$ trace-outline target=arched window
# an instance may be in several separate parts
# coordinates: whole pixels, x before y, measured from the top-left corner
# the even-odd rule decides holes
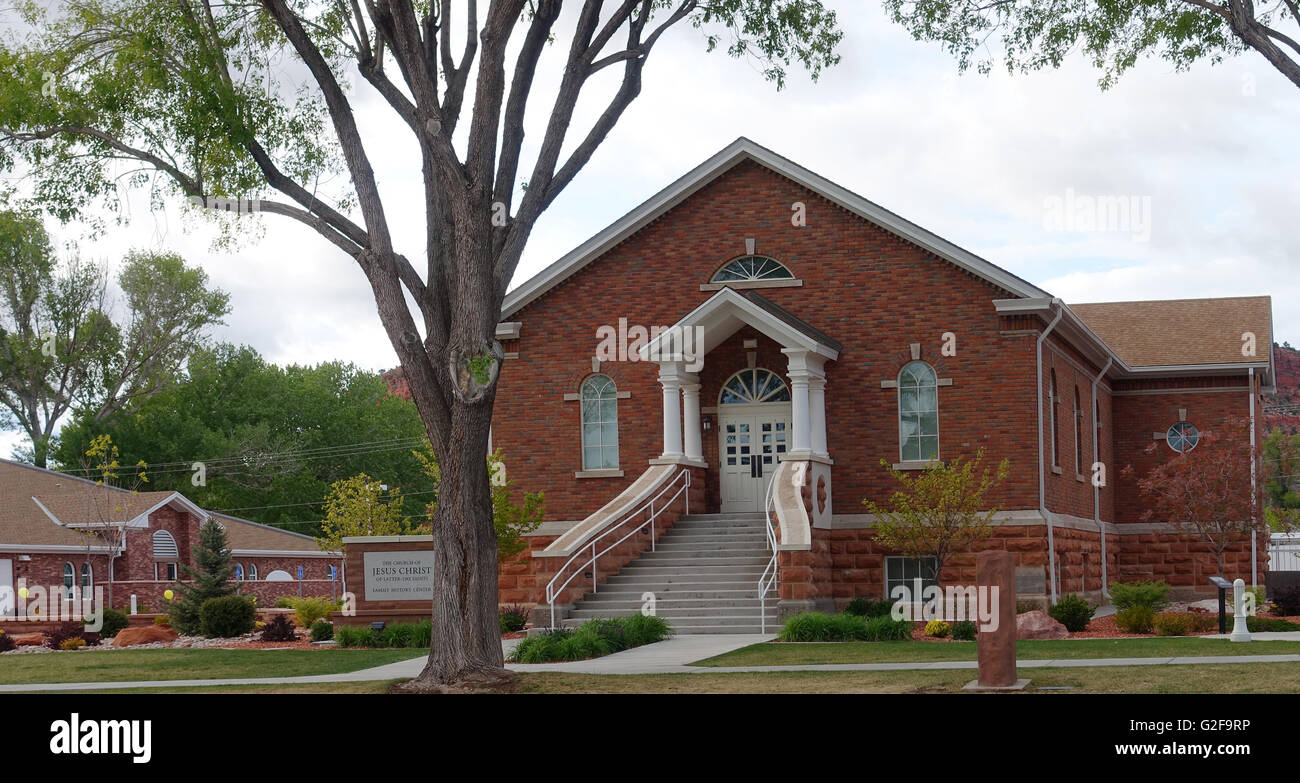
[[[93,585],[93,568],[88,561],[81,564],[80,571],[80,585],[83,595],[87,596],[91,593]]]
[[[712,283],[747,282],[774,280],[789,280],[794,278],[793,274],[781,263],[769,257],[751,255],[735,259],[722,266],[711,278]]]
[[[1075,463],[1075,470],[1076,474],[1082,475],[1083,471],[1083,467],[1081,431],[1081,423],[1084,414],[1081,408],[1079,390],[1077,386],[1074,389],[1074,411],[1073,415],[1074,421]]]
[[[787,402],[791,400],[789,389],[778,374],[765,369],[756,368],[743,370],[735,374],[725,382],[719,400],[719,404],[741,404]]]
[[[581,405],[583,470],[617,469],[619,464],[618,445],[617,391],[614,382],[607,375],[597,374],[588,377],[582,384],[580,393]]]
[[[155,560],[176,560],[179,556],[178,548],[174,538],[170,532],[163,530],[159,530],[154,533],[152,538],[153,544],[153,556]]]
[[[1051,465],[1059,468],[1059,455],[1058,442],[1057,419],[1056,411],[1058,402],[1057,383],[1055,369],[1050,371],[1049,400],[1049,409],[1051,452]]]
[[[255,563],[251,563],[248,565],[247,576],[247,580],[252,581],[256,581],[258,578],[258,571],[257,567]]]
[[[69,599],[73,598],[74,594],[75,576],[75,570],[72,562],[65,562],[62,574],[62,580],[65,596]]]
[[[913,361],[903,367],[898,378],[899,408],[900,455],[903,462],[938,460],[938,430],[937,377],[933,368],[925,362]]]
[[[235,572],[234,574],[236,581],[244,581],[245,576],[244,573],[244,568],[242,564],[236,563],[235,566]]]

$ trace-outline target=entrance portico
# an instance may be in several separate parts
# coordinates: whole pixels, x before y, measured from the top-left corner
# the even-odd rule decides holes
[[[719,450],[716,474],[721,485],[722,511],[759,511],[777,461],[803,460],[830,465],[826,427],[825,398],[825,362],[838,358],[841,344],[753,291],[738,291],[725,287],[645,345],[640,352],[642,358],[660,364],[659,379],[663,395],[663,452],[654,463],[675,462],[705,467],[700,374],[707,354],[747,326],[778,344],[786,366],[756,367],[751,352],[749,366],[726,381],[717,400]]]

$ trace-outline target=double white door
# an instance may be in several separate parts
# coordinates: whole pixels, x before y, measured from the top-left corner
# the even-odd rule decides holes
[[[790,425],[790,413],[787,405],[782,409],[757,412],[723,411],[720,416],[721,512],[760,511],[781,454],[785,454],[789,445]]]

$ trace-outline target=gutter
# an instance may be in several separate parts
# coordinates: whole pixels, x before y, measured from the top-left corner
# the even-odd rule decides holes
[[[1101,521],[1099,504],[1100,488],[1097,484],[1094,477],[1093,484],[1094,506],[1094,521],[1097,526],[1100,538],[1101,550],[1101,591],[1104,599],[1109,599],[1108,586],[1106,535],[1105,527]],[[1093,427],[1094,455],[1094,467],[1099,461],[1099,437],[1101,426],[1097,396],[1097,388],[1100,381],[1113,364],[1112,357],[1092,381],[1091,394],[1092,398],[1094,422]]]
[[[1251,586],[1258,585],[1257,562],[1257,543],[1258,531],[1255,527],[1257,520],[1256,510],[1258,502],[1257,494],[1256,457],[1256,425],[1255,402],[1255,367],[1250,367],[1249,372],[1249,401],[1251,478],[1252,523],[1251,530]]]
[[[1042,347],[1045,340],[1055,328],[1065,314],[1063,300],[1053,297],[1047,304],[1049,311],[1053,307],[1057,308],[1056,316],[1038,337],[1036,343],[1036,365],[1038,414],[1037,418],[1038,444],[1039,511],[1045,519],[1048,530],[1050,601],[1053,606],[1057,603],[1057,586],[1056,579],[1053,517],[1046,507],[1045,500],[1045,467],[1043,462],[1044,442],[1042,401],[1043,403],[1043,356]]]

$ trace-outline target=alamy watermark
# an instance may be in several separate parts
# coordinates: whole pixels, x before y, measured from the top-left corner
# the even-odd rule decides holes
[[[602,362],[634,362],[642,360],[656,362],[682,362],[688,372],[698,372],[703,368],[705,331],[702,326],[657,326],[629,325],[627,318],[619,318],[617,326],[604,324],[596,329],[596,337],[598,341],[594,358]]]
[[[935,585],[923,586],[922,579],[914,579],[912,585],[900,584],[890,590],[890,598],[895,599],[890,616],[895,620],[923,621],[940,620],[953,622],[966,621],[976,621],[980,632],[996,631],[999,625],[999,588],[995,585],[970,586],[952,585],[945,587]]]
[[[1152,229],[1152,200],[1150,196],[1124,195],[1098,195],[1078,194],[1070,187],[1063,195],[1051,195],[1044,198],[1043,228],[1048,231],[1079,232],[1103,232],[1128,233],[1134,241],[1145,242],[1150,240]]]
[[[43,586],[28,586],[25,580],[19,579],[16,587],[0,584],[0,615],[6,616],[6,621],[29,622],[82,622],[87,632],[99,632],[103,626],[104,591],[102,587],[69,587],[61,585]]]

